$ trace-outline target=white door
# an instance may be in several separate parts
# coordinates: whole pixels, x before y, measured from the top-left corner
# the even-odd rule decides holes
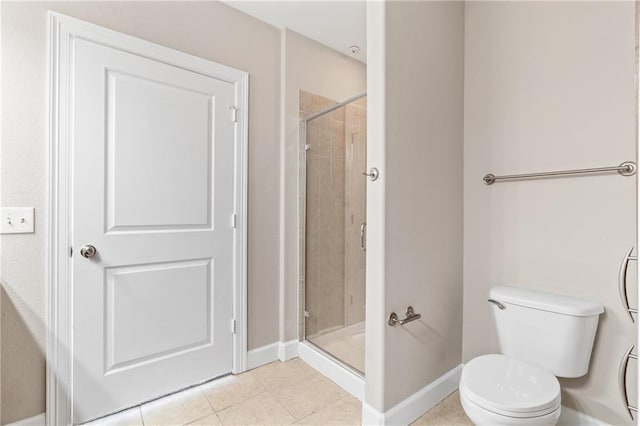
[[[73,335],[73,390],[74,422],[83,422],[198,383],[231,372],[233,355],[232,334],[233,297],[234,129],[233,114],[234,84],[111,47],[78,38],[74,40],[71,80],[72,211]],[[81,248],[91,245],[98,251],[94,257],[82,257]]]

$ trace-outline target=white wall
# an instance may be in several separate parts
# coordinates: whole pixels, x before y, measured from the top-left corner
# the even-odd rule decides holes
[[[367,320],[367,374],[366,403],[380,412],[386,411],[460,364],[462,323],[462,207],[463,107],[464,3],[444,2],[392,2],[370,5],[368,25],[376,34],[369,38],[375,44],[369,46],[369,167],[378,167],[382,177],[368,185]],[[403,327],[390,327],[385,323],[392,310],[402,317],[410,304],[423,318]]]
[[[284,104],[283,114],[282,151],[284,168],[282,178],[283,213],[282,222],[284,233],[283,259],[284,263],[282,282],[283,290],[283,301],[281,333],[281,340],[286,341],[298,338],[299,274],[299,233],[298,211],[300,188],[299,170],[300,164],[299,111],[299,91],[302,90],[325,97],[337,100],[343,100],[366,89],[366,65],[290,30],[284,29],[282,35],[283,68],[282,81]]]
[[[2,184],[1,200],[3,206],[36,206],[36,234],[1,236],[0,279],[4,293],[2,298],[2,424],[39,414],[44,411],[45,389],[45,275],[44,264],[47,180],[46,176],[47,134],[47,32],[46,11],[50,9],[246,71],[250,72],[248,280],[249,349],[278,341],[279,271],[279,168],[280,31],[218,2],[2,2],[2,127],[0,180]]]
[[[483,185],[481,178],[487,173],[503,174],[614,165],[635,158],[635,39],[633,2],[469,2],[466,7],[465,44],[465,119],[464,186],[465,190],[464,305],[463,361],[498,350],[490,309],[486,302],[488,289],[495,284],[509,284],[591,299],[605,304],[606,314],[602,316],[589,374],[585,378],[561,380],[564,404],[613,424],[630,424],[618,393],[617,369],[623,353],[635,340],[636,327],[622,310],[617,291],[617,270],[626,250],[635,244],[635,209],[636,179],[610,175],[564,178]]]

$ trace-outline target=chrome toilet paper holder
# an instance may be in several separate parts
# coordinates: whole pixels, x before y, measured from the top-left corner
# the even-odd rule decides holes
[[[415,312],[413,306],[408,306],[405,315],[405,319],[399,319],[398,315],[394,312],[391,312],[388,319],[388,325],[392,326],[392,327],[398,324],[403,325],[421,318],[421,314]]]

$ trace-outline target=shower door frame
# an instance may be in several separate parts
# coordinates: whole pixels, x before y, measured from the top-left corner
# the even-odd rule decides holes
[[[332,354],[326,351],[306,338],[306,330],[306,244],[307,240],[306,229],[307,166],[307,153],[309,146],[307,143],[307,123],[312,120],[332,112],[338,109],[346,106],[362,98],[367,96],[367,92],[363,91],[321,110],[299,119],[299,149],[300,155],[299,180],[300,184],[299,197],[299,212],[298,216],[299,220],[299,229],[298,248],[299,258],[298,273],[298,287],[299,291],[298,300],[298,315],[299,339],[300,343],[305,343],[309,344],[327,358],[335,362],[348,371],[357,375],[363,379],[366,372],[358,370]]]

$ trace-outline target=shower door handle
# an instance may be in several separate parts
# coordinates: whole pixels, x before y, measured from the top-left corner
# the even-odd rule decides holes
[[[379,175],[379,170],[376,168],[374,167],[370,169],[368,173],[367,172],[363,172],[362,174],[370,179],[370,181],[375,181],[378,179]]]
[[[366,230],[366,224],[367,223],[363,222],[360,227],[360,247],[362,251],[366,251],[366,238],[365,234]]]

